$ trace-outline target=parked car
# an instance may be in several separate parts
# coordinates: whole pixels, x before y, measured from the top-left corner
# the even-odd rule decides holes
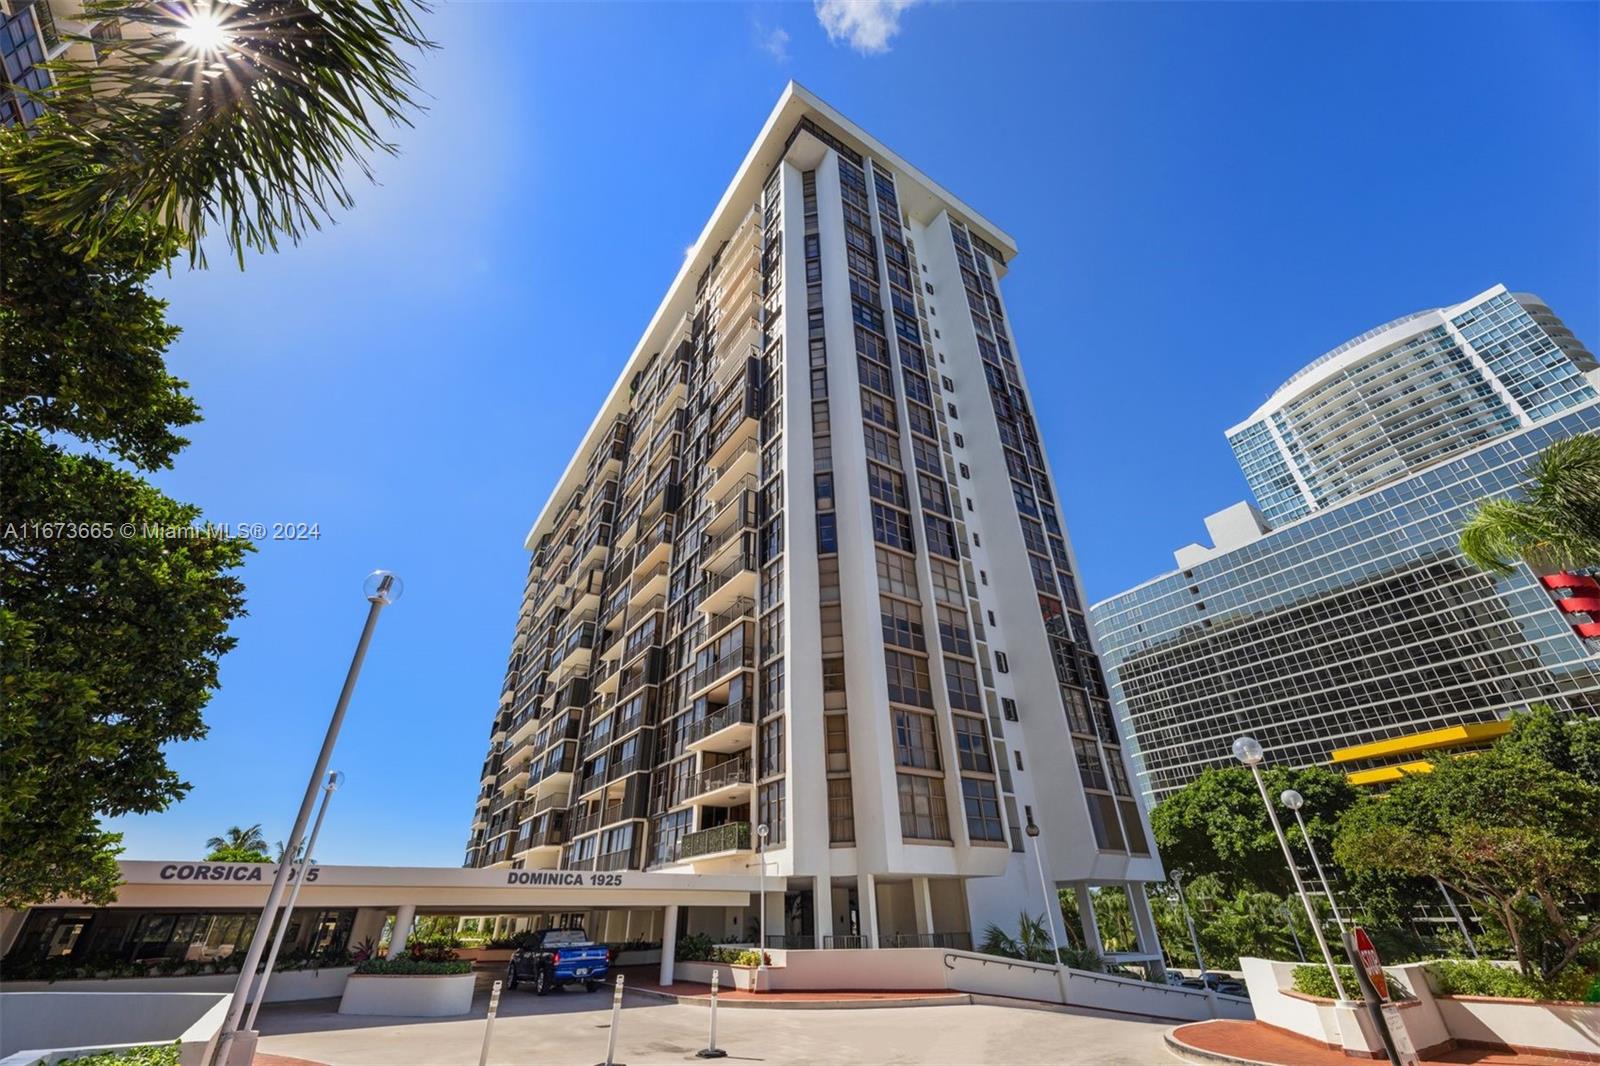
[[[1208,988],[1221,994],[1243,997],[1248,996],[1244,984],[1224,974],[1213,973],[1208,971],[1196,977],[1182,979],[1181,984],[1186,987],[1197,989]]]
[[[584,930],[580,929],[553,929],[537,931],[527,944],[516,949],[508,965],[507,987],[512,990],[527,982],[538,996],[571,983],[581,982],[590,993],[600,987],[608,973],[612,959],[610,949],[592,942]]]

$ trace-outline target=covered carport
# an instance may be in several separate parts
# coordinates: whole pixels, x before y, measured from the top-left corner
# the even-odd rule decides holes
[[[388,954],[401,953],[417,914],[528,918],[540,915],[604,914],[607,927],[590,931],[598,940],[638,923],[640,935],[658,934],[661,942],[660,984],[673,983],[675,937],[681,907],[749,907],[759,879],[752,875],[711,875],[666,873],[319,865],[311,868],[297,900],[297,911],[340,909],[356,911],[349,942],[378,938],[392,914],[395,921]],[[275,864],[129,860],[119,863],[124,881],[111,908],[156,911],[182,910],[201,912],[262,908],[276,872]],[[25,913],[7,913],[0,934],[0,953],[9,947],[22,925]],[[767,888],[782,891],[781,884],[769,878]]]

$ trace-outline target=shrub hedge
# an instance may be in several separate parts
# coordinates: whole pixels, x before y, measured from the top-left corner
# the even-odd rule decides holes
[[[1600,976],[1574,967],[1567,968],[1554,982],[1527,977],[1515,968],[1497,965],[1486,960],[1441,960],[1428,963],[1427,970],[1439,994],[1544,1000],[1600,1001]]]
[[[355,973],[359,975],[377,975],[428,976],[462,974],[471,973],[472,963],[468,960],[447,960],[439,961],[421,960],[403,957],[398,959],[370,959],[356,966]]]
[[[115,1051],[107,1051],[61,1061],[72,1066],[180,1066],[180,1044],[175,1042],[169,1045],[149,1045]]]

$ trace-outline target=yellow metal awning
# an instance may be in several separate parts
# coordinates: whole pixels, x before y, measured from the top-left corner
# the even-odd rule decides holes
[[[1364,785],[1390,783],[1401,779],[1408,774],[1421,773],[1430,773],[1433,768],[1431,763],[1424,760],[1352,772],[1347,775],[1347,780],[1354,785]]]
[[[1496,738],[1509,732],[1512,723],[1504,720],[1449,727],[1334,750],[1330,760],[1335,763],[1349,762],[1417,751],[1460,746]]]

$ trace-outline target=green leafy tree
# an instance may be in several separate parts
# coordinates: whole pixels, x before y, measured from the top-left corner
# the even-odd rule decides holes
[[[982,953],[1039,962],[1054,962],[1051,936],[1044,914],[1034,917],[1023,911],[1019,916],[1018,934],[1014,937],[993,922],[987,926],[979,949]]]
[[[1214,875],[1227,895],[1243,889],[1286,896],[1295,890],[1251,772],[1243,767],[1209,768],[1183,789],[1160,802],[1151,812],[1151,823],[1164,863],[1196,875]],[[1291,770],[1274,767],[1263,772],[1270,797],[1289,787],[1298,790],[1307,799],[1303,814],[1320,854],[1326,858],[1340,815],[1354,804],[1358,794],[1342,774],[1320,767]],[[1291,844],[1303,855],[1296,830],[1290,833]]]
[[[1509,575],[1518,561],[1525,561],[1542,574],[1600,566],[1600,437],[1584,434],[1551,444],[1529,465],[1526,489],[1520,498],[1483,500],[1460,532],[1460,549],[1467,559],[1486,571]]]
[[[262,831],[262,825],[258,823],[247,827],[231,826],[222,835],[209,838],[206,843],[206,848],[212,852],[227,850],[253,852],[265,854],[267,843]]]
[[[1512,714],[1512,731],[1495,743],[1498,750],[1520,752],[1563,771],[1574,774],[1591,784],[1600,786],[1600,719],[1577,715],[1564,718],[1547,705],[1534,703],[1525,711]]]
[[[0,606],[0,884],[0,905],[19,907],[65,895],[102,903],[115,893],[120,836],[101,830],[100,817],[162,810],[188,788],[166,764],[164,745],[204,735],[201,710],[216,685],[218,660],[233,644],[227,625],[243,612],[242,585],[230,573],[243,561],[247,543],[217,536],[162,536],[159,531],[190,529],[201,513],[158,492],[135,472],[165,468],[185,442],[177,431],[199,417],[181,382],[166,372],[162,355],[177,332],[164,319],[164,304],[144,291],[149,275],[177,245],[158,228],[131,222],[104,241],[92,263],[30,217],[31,197],[4,180],[5,163],[37,149],[22,133],[0,130],[0,242],[7,262],[0,284]]]
[[[1381,797],[1367,797],[1346,815],[1335,843],[1335,856],[1345,868],[1437,879],[1471,901],[1479,914],[1501,925],[1524,975],[1552,980],[1600,939],[1600,921],[1594,914],[1594,897],[1600,888],[1600,788],[1513,745],[1483,753],[1439,758],[1430,774],[1409,776]]]
[[[242,262],[244,249],[275,250],[281,238],[296,241],[353,202],[346,175],[370,172],[371,154],[393,151],[384,128],[407,123],[417,107],[414,73],[406,53],[431,46],[415,20],[420,7],[404,0],[200,0],[188,5],[153,0],[86,0],[83,22],[117,19],[123,26],[121,40],[95,42],[103,61],[56,63],[56,87],[46,99],[50,112],[35,126],[36,153],[0,164],[0,175],[33,201],[36,220],[67,241],[72,250],[92,255],[124,233],[143,231],[152,221],[200,260],[201,240],[215,223]]]

